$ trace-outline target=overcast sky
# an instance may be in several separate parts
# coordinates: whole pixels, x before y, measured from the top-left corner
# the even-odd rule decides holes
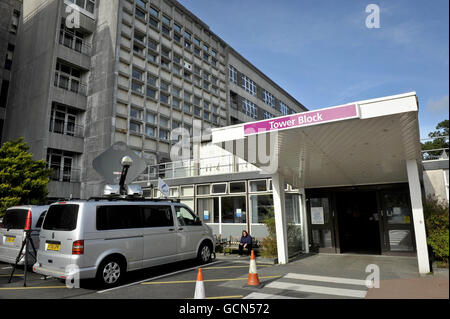
[[[434,130],[437,123],[449,117],[449,0],[396,0],[375,2],[354,0],[347,1],[319,0],[178,0],[188,9],[209,25],[210,29],[309,109],[321,108],[361,100],[415,91],[419,98],[421,137],[427,137],[428,132]],[[371,2],[380,6],[380,29],[368,29],[365,24],[367,16],[365,9]]]

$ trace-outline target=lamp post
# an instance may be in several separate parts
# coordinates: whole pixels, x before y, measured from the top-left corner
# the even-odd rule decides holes
[[[128,156],[124,156],[121,161],[122,169],[119,185],[120,187],[120,194],[123,195],[127,195],[127,190],[125,186],[125,182],[128,171],[128,170],[131,166],[133,163],[133,162],[132,158]]]

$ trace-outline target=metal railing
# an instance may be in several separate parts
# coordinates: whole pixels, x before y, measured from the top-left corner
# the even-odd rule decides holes
[[[76,34],[72,32],[67,30],[61,30],[59,39],[59,43],[64,46],[77,52],[85,55],[90,56],[92,51],[92,47],[83,39],[81,39],[75,35]]]
[[[198,160],[191,159],[181,161],[171,162],[148,166],[144,173],[140,174],[135,181],[140,182],[155,180],[159,177],[165,180],[180,178],[195,177],[209,175],[216,175],[249,172],[259,171],[258,167],[252,165],[233,155],[224,155],[205,158]]]
[[[51,165],[50,167],[53,171],[53,173],[51,177],[51,180],[57,182],[62,182],[77,183],[81,181],[81,170],[68,166],[67,167],[61,166],[57,166]]]
[[[64,75],[65,74],[61,74],[55,81],[54,86],[60,88],[64,90],[83,95],[83,96],[87,96],[87,85],[77,80]]]
[[[421,151],[422,155],[422,161],[439,160],[448,159],[449,157],[449,148],[447,147],[445,148],[436,148],[432,149],[424,150]],[[433,137],[421,139],[421,142],[426,141],[433,141],[441,139],[445,140],[443,141],[448,144],[449,140],[449,136],[439,136],[437,137]]]
[[[83,138],[84,136],[84,126],[79,125],[67,122],[63,122],[56,121],[52,122],[51,122],[49,131],[55,133],[70,136]]]

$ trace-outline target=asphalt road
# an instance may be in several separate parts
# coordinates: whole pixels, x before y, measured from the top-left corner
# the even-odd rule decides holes
[[[244,287],[247,281],[249,268],[248,261],[225,261],[217,260],[206,265],[200,266],[193,261],[182,262],[135,271],[128,274],[121,286],[107,290],[100,289],[93,280],[85,280],[81,282],[81,288],[67,288],[64,281],[53,278],[44,279],[39,274],[27,272],[27,287],[23,287],[24,280],[23,267],[17,269],[12,282],[8,285],[8,281],[12,268],[7,264],[0,263],[0,299],[64,299],[79,298],[98,299],[188,299],[193,298],[195,289],[198,268],[202,267],[205,289],[207,298],[216,299],[240,299],[251,293],[249,289]],[[276,275],[270,275],[259,278],[262,280],[269,281],[280,277]],[[272,265],[259,265],[260,268],[274,267]]]

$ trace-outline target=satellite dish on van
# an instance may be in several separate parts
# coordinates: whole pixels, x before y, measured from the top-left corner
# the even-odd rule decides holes
[[[120,180],[122,170],[124,166],[128,166],[128,170],[125,183],[128,184],[134,181],[147,167],[147,163],[123,142],[117,142],[93,160],[93,168],[105,179],[108,184],[118,184]]]

